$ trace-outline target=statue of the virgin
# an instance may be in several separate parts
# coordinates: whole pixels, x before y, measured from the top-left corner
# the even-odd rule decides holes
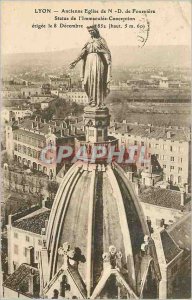
[[[95,24],[87,27],[91,37],[82,49],[81,54],[70,64],[70,68],[74,68],[77,63],[81,60],[83,60],[81,75],[81,78],[84,88],[89,100],[89,104],[92,106],[99,106],[99,107],[104,105],[104,100],[109,92],[109,86],[111,75],[111,54],[109,49],[105,40],[100,36],[99,31]]]

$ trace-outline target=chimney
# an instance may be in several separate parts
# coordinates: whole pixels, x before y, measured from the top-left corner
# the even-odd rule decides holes
[[[187,183],[185,186],[185,192],[188,193],[189,191],[189,187]]]
[[[32,129],[36,128],[35,127],[35,122],[32,122]]]
[[[66,123],[64,122],[62,122],[62,128],[66,128]]]
[[[36,115],[35,120],[36,121],[38,121],[38,117]]]
[[[126,131],[129,132],[130,128],[128,124],[126,127]]]
[[[45,232],[47,232],[48,223],[48,219],[46,219],[45,222]]]
[[[63,137],[64,137],[63,129],[61,129],[60,132],[60,136]]]
[[[41,230],[41,235],[44,236],[45,236],[46,232],[46,230],[47,229],[43,228]]]
[[[46,208],[47,199],[43,199],[42,202],[42,208]]]
[[[49,129],[49,134],[53,133],[52,132],[52,129],[50,125],[49,126],[48,131]]]
[[[152,131],[152,125],[150,124],[148,124],[148,132],[151,133]]]
[[[37,124],[36,129],[39,130],[40,129],[40,125],[38,121]]]
[[[29,246],[27,249],[27,263],[32,266],[34,265],[34,247],[33,246]]]
[[[181,194],[181,198],[180,205],[183,206],[185,205],[185,197],[186,199],[185,195],[186,196],[184,188],[181,188],[180,190]]]
[[[53,133],[56,133],[56,126],[54,126],[53,129]]]
[[[130,171],[128,173],[127,171],[128,178],[132,183],[133,181],[133,173],[134,172]]]
[[[28,290],[29,294],[34,295],[35,291],[36,293],[35,288],[37,277],[36,273],[35,275],[35,270],[31,268],[29,278],[29,285]]]
[[[167,137],[168,139],[171,138],[171,132],[169,131],[167,131]]]
[[[135,182],[135,190],[137,197],[139,195],[140,191],[139,182],[137,182],[139,181]]]
[[[12,215],[9,215],[8,218],[8,225],[12,225]]]
[[[114,128],[116,131],[117,127],[117,123],[114,123]]]

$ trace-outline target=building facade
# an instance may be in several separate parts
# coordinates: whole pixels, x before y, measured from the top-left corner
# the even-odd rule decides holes
[[[72,130],[72,126],[64,121],[55,121],[47,123],[39,118],[35,117],[37,118],[33,120],[26,119],[16,123],[11,123],[6,125],[6,149],[9,156],[13,159],[18,162],[22,165],[32,169],[40,171],[47,175],[52,179],[56,176],[59,167],[55,159],[57,151],[59,150],[59,146],[66,145],[70,146],[74,149],[74,138],[77,134]],[[47,149],[46,155],[48,155],[51,160],[48,164],[43,160],[42,153],[43,149]],[[49,150],[52,146],[54,150]]]
[[[87,105],[89,101],[88,102],[88,97],[86,93],[83,91],[68,91],[70,92],[63,93],[59,93],[59,97],[61,98],[65,98],[66,100],[70,102],[74,102],[78,104]]]
[[[39,259],[39,252],[42,247],[42,239],[41,232],[42,234],[42,229],[46,227],[46,223],[48,220],[50,212],[50,209],[46,208],[44,200],[42,208],[34,207],[29,208],[26,212],[18,213],[14,215],[9,215],[9,222],[7,226],[8,248],[8,274],[12,274],[22,263],[28,263],[26,264],[37,266]]]
[[[119,146],[123,145],[128,148],[130,146],[136,145],[142,147],[140,146],[145,146],[148,154],[155,157],[159,164],[163,172],[163,179],[171,184],[181,186],[189,184],[191,179],[190,168],[191,142],[190,133],[189,129],[185,128],[170,127],[170,128],[159,127],[150,125],[134,124],[130,124],[125,121],[122,123],[114,123],[111,127],[109,131],[112,135],[119,139]]]
[[[1,119],[3,123],[7,122],[11,122],[9,121],[13,120],[17,121],[24,118],[29,117],[31,116],[33,112],[31,110],[24,108],[4,108],[1,112]]]

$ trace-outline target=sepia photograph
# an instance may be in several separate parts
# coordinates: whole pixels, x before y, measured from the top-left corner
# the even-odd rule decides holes
[[[191,299],[191,4],[190,0],[155,1],[136,0],[102,1],[2,0],[0,4],[1,44],[0,58],[1,88],[0,122],[1,126],[1,239],[0,299]]]

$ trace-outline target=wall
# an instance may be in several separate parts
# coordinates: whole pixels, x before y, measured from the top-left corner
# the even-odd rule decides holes
[[[154,205],[142,202],[140,202],[144,212],[146,219],[148,216],[151,221],[151,225],[154,229],[155,228],[159,227],[159,223],[157,223],[157,220],[165,219],[165,224],[169,224],[170,225],[175,222],[180,218],[182,217],[184,213],[178,210]]]
[[[42,245],[41,235],[19,229],[10,225],[7,226],[8,246],[9,251],[8,254],[8,270],[9,274],[13,273],[14,271],[14,267],[13,263],[15,263],[17,267],[21,265],[23,263],[29,263],[29,259],[26,255],[25,250],[25,248],[28,248],[30,246],[34,247],[34,263],[38,263],[38,253],[41,249]],[[15,253],[15,244],[18,248],[18,254]],[[29,237],[29,241],[26,240],[26,236]],[[15,237],[15,234],[17,234],[17,237]]]

